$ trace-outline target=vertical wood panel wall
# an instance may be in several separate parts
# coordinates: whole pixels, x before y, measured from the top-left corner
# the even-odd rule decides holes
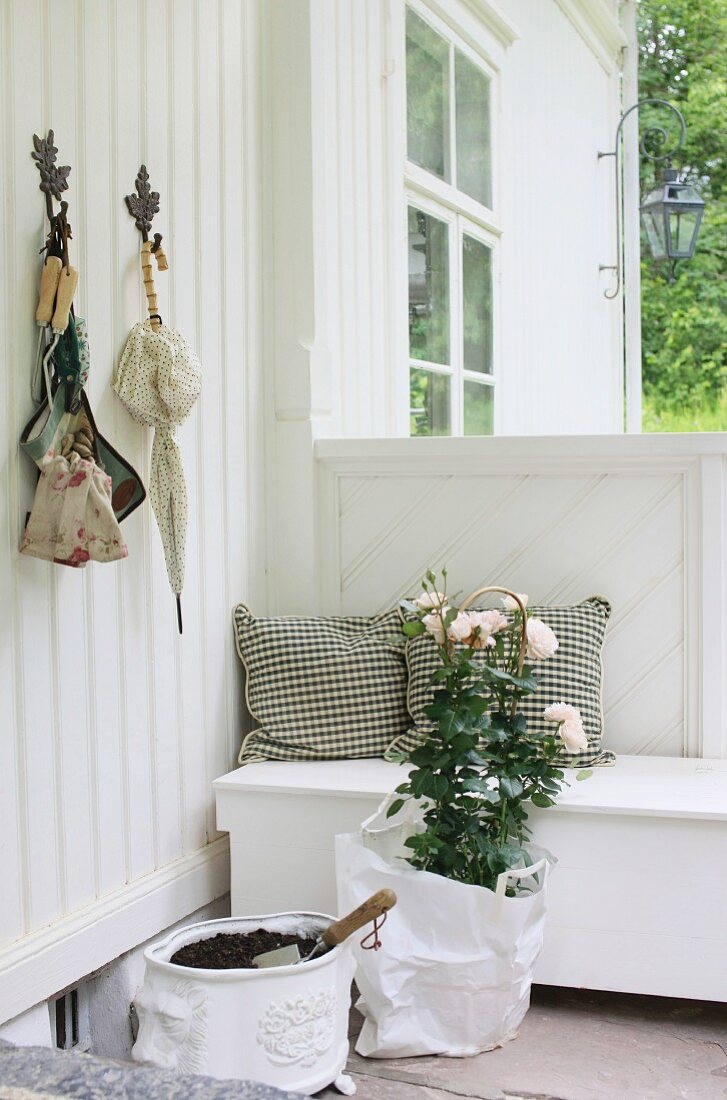
[[[0,24],[2,199],[0,206],[2,393],[0,420],[0,596],[0,789],[0,943],[8,945],[206,846],[215,837],[210,781],[231,766],[239,737],[239,681],[229,619],[232,604],[243,596],[261,606],[264,596],[264,521],[262,517],[259,259],[258,4],[252,0],[2,0]],[[91,351],[89,393],[99,428],[148,480],[151,433],[131,420],[109,385],[129,328],[145,314],[138,259],[139,235],[123,203],[142,161],[161,195],[160,227],[171,269],[157,278],[161,312],[166,322],[182,330],[198,350],[203,368],[203,395],[180,433],[190,500],[183,638],[178,637],[159,536],[148,501],[122,525],[130,555],[124,562],[73,570],[19,555],[19,541],[34,489],[33,466],[18,450],[18,437],[33,408],[28,391],[37,331],[34,322],[45,209],[31,155],[32,136],[54,127],[60,163],[70,163],[69,218],[73,228],[72,261],[81,274],[75,309],[88,320]]]

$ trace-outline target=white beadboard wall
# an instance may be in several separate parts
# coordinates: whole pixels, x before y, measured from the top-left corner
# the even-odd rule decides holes
[[[215,836],[210,780],[230,768],[240,736],[240,682],[230,627],[230,606],[243,596],[264,606],[265,522],[263,506],[260,324],[259,47],[260,4],[250,0],[2,0],[0,26],[2,201],[0,208],[2,343],[0,618],[0,880],[2,884],[0,970],[22,956],[22,945],[63,919],[124,899],[180,861],[186,870],[197,866]],[[124,562],[75,571],[19,555],[19,539],[34,488],[32,466],[18,448],[18,437],[32,410],[28,391],[37,331],[34,320],[45,219],[38,174],[31,159],[32,135],[54,128],[60,163],[72,165],[69,193],[72,261],[81,274],[75,309],[88,320],[91,350],[90,398],[99,427],[147,480],[152,434],[131,420],[109,385],[129,328],[144,315],[137,232],[123,202],[143,161],[162,200],[154,227],[163,232],[171,271],[157,277],[161,314],[196,345],[203,365],[203,395],[179,435],[185,459],[190,505],[182,639],[178,637],[158,533],[148,501],[122,525],[130,553]],[[17,988],[11,1005],[0,983],[0,1018],[20,1009]],[[162,907],[156,923],[180,918]]]

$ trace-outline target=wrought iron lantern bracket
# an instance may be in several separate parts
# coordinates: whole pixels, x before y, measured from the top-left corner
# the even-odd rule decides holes
[[[614,288],[604,291],[604,296],[611,300],[617,297],[621,289],[622,279],[621,216],[622,193],[621,166],[621,139],[624,122],[632,113],[642,107],[649,105],[666,107],[675,116],[679,124],[679,136],[675,143],[665,151],[661,151],[668,139],[668,133],[663,126],[650,126],[645,129],[639,145],[641,155],[654,162],[669,161],[671,157],[681,149],[686,135],[686,123],[680,111],[668,101],[661,98],[647,97],[632,105],[621,117],[616,132],[614,149],[609,152],[598,151],[598,158],[613,157],[615,176],[615,217],[617,248],[617,262],[613,265],[599,265],[599,270],[611,270],[616,272],[616,283]]]

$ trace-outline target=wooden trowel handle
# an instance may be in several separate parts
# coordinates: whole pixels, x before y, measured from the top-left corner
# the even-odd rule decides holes
[[[329,947],[333,947],[341,943],[354,932],[376,918],[380,917],[396,905],[396,894],[391,889],[382,889],[370,897],[349,914],[332,924],[323,932],[322,940]]]

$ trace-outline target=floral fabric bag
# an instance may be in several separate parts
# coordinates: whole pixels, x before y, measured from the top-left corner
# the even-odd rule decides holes
[[[112,506],[112,479],[95,460],[83,406],[75,412],[65,410],[66,397],[64,387],[57,388],[48,417],[36,433],[31,430],[22,444],[41,471],[34,500],[21,545],[21,553],[77,568],[84,567],[89,560],[108,562],[126,557],[129,553]],[[71,437],[79,450],[69,446]]]

